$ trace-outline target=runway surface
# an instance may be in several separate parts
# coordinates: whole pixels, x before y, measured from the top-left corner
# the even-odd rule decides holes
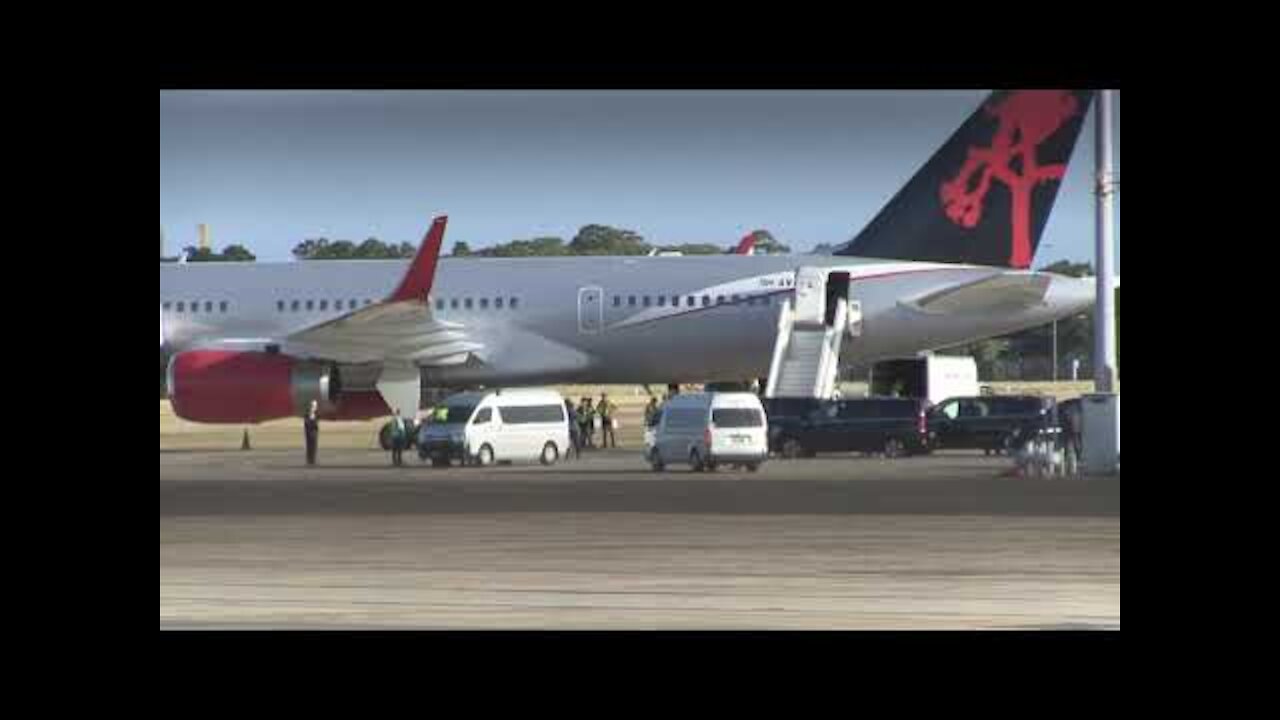
[[[603,454],[557,468],[523,467],[437,471],[415,464],[393,471],[379,452],[347,450],[322,454],[322,468],[302,468],[297,452],[160,453],[160,628],[525,629],[858,629],[1082,628],[1120,629],[1120,482],[1001,478],[1008,461],[961,454],[895,461],[844,457],[770,464],[758,476],[724,471],[714,476],[649,472],[633,451]]]

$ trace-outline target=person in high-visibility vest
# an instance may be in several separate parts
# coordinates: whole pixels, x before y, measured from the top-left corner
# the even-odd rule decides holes
[[[392,457],[393,466],[398,467],[403,466],[403,451],[407,444],[407,439],[408,429],[399,409],[395,411],[391,426],[391,435]]]

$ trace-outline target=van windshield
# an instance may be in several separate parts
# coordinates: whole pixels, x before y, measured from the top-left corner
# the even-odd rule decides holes
[[[759,428],[764,426],[764,420],[762,411],[751,409],[722,409],[713,411],[713,422],[716,427],[728,429],[743,428]]]
[[[460,405],[456,406],[447,406],[447,415],[441,424],[458,425],[462,425],[467,423],[475,412],[477,405]]]

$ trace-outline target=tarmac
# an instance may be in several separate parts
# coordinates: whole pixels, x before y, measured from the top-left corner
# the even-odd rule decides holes
[[[391,469],[386,454],[362,449],[322,450],[320,468],[306,468],[298,451],[160,451],[160,629],[833,630],[1120,629],[1120,480],[1030,479],[1009,477],[1010,460],[960,453],[893,461],[847,456],[771,463],[759,472],[696,475],[679,468],[660,474],[649,471],[636,451],[604,451],[555,468],[521,467],[430,469],[413,461],[404,469]]]

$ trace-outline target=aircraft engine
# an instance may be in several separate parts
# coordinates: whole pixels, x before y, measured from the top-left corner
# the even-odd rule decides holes
[[[252,424],[305,415],[313,401],[319,402],[321,413],[331,416],[339,409],[342,391],[340,377],[336,367],[302,361],[283,355],[258,352],[197,350],[181,353],[172,358],[167,371],[168,387],[175,414],[187,421],[210,424]]]

